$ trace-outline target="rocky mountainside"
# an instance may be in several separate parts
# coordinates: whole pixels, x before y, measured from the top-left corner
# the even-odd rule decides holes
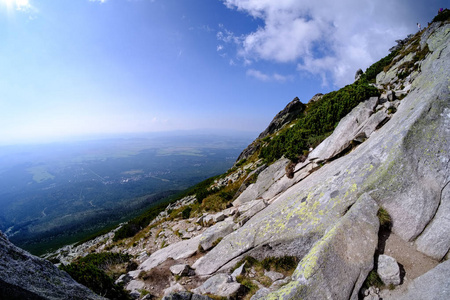
[[[267,159],[262,156],[262,149],[269,147],[281,137],[303,143],[302,128],[298,129],[302,116],[312,116],[332,96],[320,95],[296,112],[296,117],[284,118],[289,109],[279,114],[254,145],[258,145],[225,174],[216,179],[202,183],[189,195],[152,214],[151,220],[134,232],[138,222],[125,224],[115,231],[80,245],[67,246],[47,256],[52,261],[72,265],[96,253],[119,253],[132,255],[133,259],[116,282],[123,285],[135,299],[311,299],[450,299],[450,265],[449,261],[450,233],[450,92],[450,23],[447,10],[425,29],[400,43],[391,54],[365,71],[355,83],[344,88],[346,93],[367,91],[370,96],[355,103],[354,107],[337,125],[331,133],[321,134],[325,139],[318,143],[316,138],[303,147],[314,147],[297,155],[301,159]],[[11,284],[30,291],[31,287],[19,284],[19,279]],[[2,257],[11,256],[8,250],[2,250]],[[32,266],[30,274],[40,269]],[[0,274],[0,283],[7,280]],[[370,85],[364,84],[363,80],[372,81]]]

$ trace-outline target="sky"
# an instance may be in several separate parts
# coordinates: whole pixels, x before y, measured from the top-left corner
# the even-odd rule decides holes
[[[305,103],[316,93],[326,93],[353,82],[356,70],[366,68],[388,54],[395,41],[417,31],[417,21],[424,26],[449,2],[440,0],[339,0],[99,0],[0,0],[0,145],[30,142],[42,142],[87,135],[200,129],[248,131],[258,133],[265,129],[274,116],[296,97]]]

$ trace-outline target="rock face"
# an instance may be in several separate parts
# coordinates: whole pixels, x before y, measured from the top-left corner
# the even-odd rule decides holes
[[[106,299],[97,295],[87,288],[77,283],[66,273],[61,271],[48,261],[34,256],[10,243],[4,235],[0,231],[0,299],[63,299]]]

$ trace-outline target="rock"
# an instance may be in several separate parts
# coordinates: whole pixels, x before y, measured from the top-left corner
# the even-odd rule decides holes
[[[437,260],[441,260],[449,252],[450,246],[450,238],[448,237],[450,230],[450,186],[448,183],[441,192],[440,201],[437,211],[432,221],[427,226],[424,231],[415,242],[418,250],[431,257]]]
[[[183,240],[190,239],[194,236],[193,235],[192,232],[184,232],[184,230],[181,236],[181,237]]]
[[[286,173],[285,168],[289,161],[288,159],[280,159],[262,171],[258,176],[257,181],[253,184],[249,185],[245,191],[239,195],[239,197],[233,202],[233,206],[239,206],[247,202],[255,200],[261,197],[269,188],[272,185],[283,177]]]
[[[338,299],[357,299],[359,290],[373,265],[373,254],[377,246],[378,222],[377,215],[378,207],[374,200],[367,194],[363,194],[338,223],[326,233],[322,239],[315,244],[313,248],[301,261],[294,272],[291,282],[273,293],[269,294],[268,298],[285,299],[326,299],[333,294]],[[345,274],[346,280],[342,280],[337,274]]]
[[[266,299],[266,297],[270,292],[271,291],[267,288],[261,288],[249,299],[252,300],[262,300]]]
[[[215,242],[219,239],[224,237],[229,234],[233,231],[233,226],[235,225],[231,216],[230,218],[222,222],[220,222],[216,224],[209,228],[205,231],[203,233],[200,240],[200,245],[204,251],[211,249],[214,245]]]
[[[86,287],[73,280],[67,273],[60,270],[49,261],[39,258],[15,246],[0,232],[0,299],[100,299],[106,299],[94,293]]]
[[[274,281],[270,287],[270,290],[273,291],[277,290],[278,289],[282,286],[290,282],[291,281],[291,277],[289,275],[288,277]]]
[[[385,110],[380,110],[373,114],[362,124],[358,127],[352,135],[353,135],[353,140],[355,140],[359,142],[362,142],[370,136],[373,132],[383,126],[390,118],[388,114],[387,114]]]
[[[239,210],[235,207],[231,207],[229,208],[228,208],[223,211],[222,211],[224,215],[228,217],[231,216],[235,215],[238,211]]]
[[[122,284],[127,285],[132,279],[133,281],[133,277],[132,277],[128,274],[122,274],[115,282],[115,284]]]
[[[340,121],[334,132],[309,154],[308,159],[318,162],[327,161],[338,155],[347,149],[351,144],[358,132],[359,127],[369,119],[378,103],[378,97],[371,97],[371,98],[361,103],[356,107],[346,116]]]
[[[242,265],[235,270],[233,272],[231,275],[234,279],[235,280],[237,276],[240,276],[245,274],[245,263],[246,265],[245,261]]]
[[[204,216],[200,216],[202,217],[197,218],[195,222],[196,223],[200,225],[203,225],[204,221]]]
[[[447,260],[421,276],[415,279],[408,285],[407,290],[401,297],[397,298],[399,300],[433,300],[450,299],[450,261]]]
[[[213,222],[216,223],[220,222],[221,221],[225,220],[226,217],[224,213],[223,212],[219,212],[217,213],[212,216],[213,218]]]
[[[383,282],[384,284],[388,286],[392,284],[393,285],[399,285],[401,281],[400,274],[400,269],[398,264],[396,260],[392,257],[385,255],[380,255],[378,258],[378,267],[377,272],[380,278]]]
[[[274,281],[284,278],[284,275],[278,272],[270,271],[266,271],[265,270],[264,275],[268,277],[273,281]]]
[[[308,104],[318,101],[321,99],[322,99],[323,95],[322,93],[317,93],[319,94],[315,94],[308,102]]]
[[[190,274],[191,270],[190,266],[186,264],[178,264],[170,267],[170,270],[173,275],[184,276],[186,276]]]
[[[240,295],[244,293],[245,287],[237,282],[235,282],[231,276],[226,274],[217,274],[205,281],[202,285],[192,291],[195,293],[204,294],[210,294],[222,297],[232,298],[236,298]]]
[[[266,129],[259,135],[258,139],[261,139],[277,131],[290,122],[297,118],[303,112],[306,107],[300,100],[296,97],[281,111],[277,114]]]
[[[360,69],[358,69],[355,74],[355,80],[356,82],[359,78],[360,80],[360,78],[363,73],[364,72]]]
[[[257,140],[252,143],[238,156],[237,162],[238,162],[249,157],[253,154],[259,149],[260,145],[257,141],[281,129],[287,124],[291,122],[300,116],[303,112],[306,107],[300,100],[296,97],[281,111],[276,115],[270,123],[268,127],[258,136]]]
[[[210,297],[202,295],[194,294],[193,294],[190,292],[185,291],[183,292],[178,292],[172,293],[163,297],[162,300],[212,300]]]
[[[170,258],[177,260],[190,257],[196,253],[198,249],[198,246],[200,241],[201,235],[199,235],[191,239],[172,244],[166,247],[155,252],[146,260],[142,263],[136,271],[128,272],[133,278],[137,278],[137,277],[141,271],[147,271],[157,266],[163,262]]]
[[[212,215],[207,215],[203,217],[203,226],[208,227],[214,224],[214,216]]]
[[[164,296],[166,296],[174,293],[178,293],[179,296],[180,294],[179,292],[183,292],[187,290],[179,283],[175,283],[175,284],[164,290]],[[188,296],[185,294],[181,294],[181,295],[185,295]],[[186,298],[180,298],[182,299],[186,299]],[[173,297],[172,299],[174,299]]]
[[[238,208],[238,214],[236,214],[234,220],[241,226],[244,224],[252,217],[257,213],[264,209],[267,205],[264,200],[255,200],[246,203]]]
[[[372,295],[378,295],[380,291],[378,287],[370,286],[369,288],[365,289],[364,294],[365,296]]]
[[[139,290],[143,289],[145,287],[145,283],[143,281],[139,280],[132,280],[126,285],[126,289],[131,292],[135,292],[139,293],[139,297],[140,295],[140,294]]]

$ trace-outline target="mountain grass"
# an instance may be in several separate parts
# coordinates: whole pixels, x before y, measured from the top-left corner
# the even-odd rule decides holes
[[[367,77],[363,76],[359,80],[336,91],[327,94],[319,101],[309,104],[304,113],[295,124],[295,125],[279,132],[267,143],[262,147],[260,157],[267,163],[271,163],[284,156],[292,161],[297,162],[303,153],[308,151],[309,147],[315,147],[333,131],[341,119],[346,115],[361,102],[373,96],[378,96],[379,92],[376,88],[368,84]]]

